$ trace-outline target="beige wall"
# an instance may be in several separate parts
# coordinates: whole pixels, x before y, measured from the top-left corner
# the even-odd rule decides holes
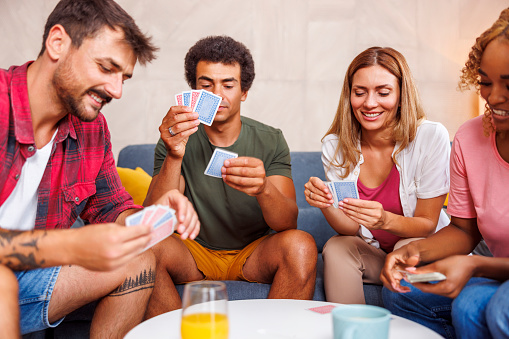
[[[257,75],[247,100],[242,107],[242,114],[282,129],[292,150],[299,151],[320,150],[320,140],[331,122],[335,111],[345,70],[353,57],[366,48],[374,45],[394,47],[405,55],[416,79],[429,119],[442,122],[448,129],[451,139],[461,123],[478,113],[478,99],[474,92],[457,92],[459,72],[476,37],[497,18],[501,10],[509,5],[508,0],[221,0],[211,1],[181,0],[117,0],[135,18],[142,30],[150,33],[161,48],[158,59],[147,67],[136,66],[134,78],[125,84],[123,98],[108,105],[104,110],[110,127],[115,156],[123,146],[135,143],[152,143],[157,141],[159,123],[173,101],[174,94],[187,88],[183,74],[183,59],[188,49],[196,40],[207,35],[226,34],[245,43],[254,56]],[[44,22],[58,0],[0,0],[0,67],[5,68],[35,58],[40,48]]]

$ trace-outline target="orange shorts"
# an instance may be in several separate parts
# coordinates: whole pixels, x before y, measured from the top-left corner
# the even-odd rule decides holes
[[[199,271],[203,273],[205,277],[205,280],[240,280],[252,282],[258,282],[246,279],[242,270],[247,259],[264,239],[271,235],[266,235],[249,244],[243,250],[214,250],[204,247],[197,242],[189,239],[182,240],[192,255],[197,265]],[[171,236],[180,238],[179,234],[175,233]]]

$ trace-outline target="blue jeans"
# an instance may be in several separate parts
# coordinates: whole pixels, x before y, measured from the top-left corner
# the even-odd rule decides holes
[[[55,327],[63,321],[63,318],[51,324],[48,319],[48,308],[51,298],[54,286],[58,277],[61,266],[23,271],[13,271],[17,277],[19,286],[20,325],[22,334],[33,332],[50,327]]]
[[[490,338],[509,338],[509,281],[502,283],[491,279],[481,278],[472,278],[463,289],[456,299],[452,299],[432,294],[424,293],[405,282],[401,283],[410,287],[412,291],[407,293],[394,293],[385,288],[383,290],[384,305],[394,314],[411,320],[421,324],[448,338]]]

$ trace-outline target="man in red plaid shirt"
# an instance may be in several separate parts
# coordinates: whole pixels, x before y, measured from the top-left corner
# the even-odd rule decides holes
[[[132,18],[112,0],[61,0],[49,16],[44,32],[42,49],[36,61],[0,71],[0,161],[3,165],[0,177],[0,278],[2,282],[0,308],[0,338],[19,337],[20,329],[23,334],[58,325],[68,313],[92,301],[102,298],[95,311],[90,333],[91,337],[121,337],[142,320],[154,284],[155,260],[151,250],[141,253],[150,240],[151,225],[124,227],[125,218],[139,209],[122,186],[115,167],[107,124],[100,110],[108,101],[121,98],[123,82],[131,78],[137,60],[143,65],[153,60],[157,49],[139,29]],[[177,210],[178,231],[182,236],[194,238],[199,230],[199,223],[191,203],[174,189],[157,201]],[[79,215],[92,225],[69,229]],[[123,284],[131,279],[137,284]],[[19,309],[17,296],[19,285]]]

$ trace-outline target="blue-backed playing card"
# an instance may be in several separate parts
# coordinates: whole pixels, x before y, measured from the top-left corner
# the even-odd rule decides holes
[[[238,154],[231,152],[218,148],[217,147],[214,151],[205,171],[204,174],[207,175],[220,178],[222,177],[221,173],[221,169],[223,166],[225,160],[238,157]]]
[[[191,99],[191,91],[185,91],[183,92],[182,93],[182,101],[184,106],[190,107]]]
[[[222,98],[210,92],[202,90],[195,106],[193,110],[199,114],[198,120],[204,124],[209,126],[212,125],[214,119],[222,100]]]
[[[333,206],[337,208],[339,202],[346,198],[353,198],[358,199],[359,195],[355,181],[344,180],[346,181],[340,181],[324,182],[327,186],[333,197],[334,202]]]
[[[346,198],[353,198],[358,199],[359,197],[355,181],[334,181],[333,183],[335,192],[339,203],[339,201],[341,201]]]

